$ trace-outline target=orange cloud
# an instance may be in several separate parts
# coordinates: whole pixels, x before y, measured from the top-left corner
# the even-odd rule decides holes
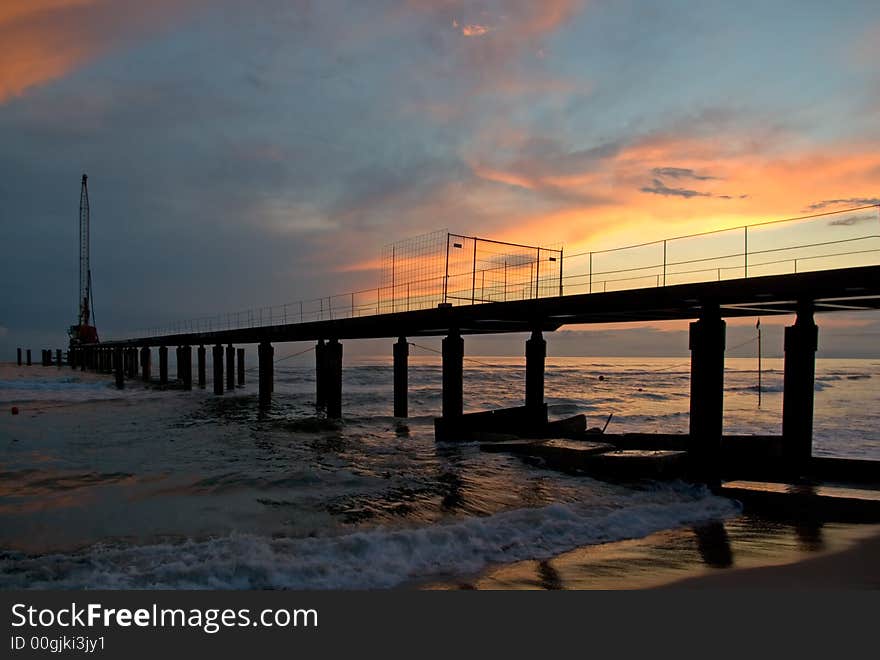
[[[493,151],[487,144],[479,144],[479,152],[464,155],[474,175],[483,181],[507,188],[510,195],[525,195],[544,200],[546,208],[520,215],[504,234],[511,240],[522,240],[538,235],[570,244],[627,244],[695,231],[708,231],[797,215],[826,200],[874,200],[880,198],[880,145],[870,143],[825,145],[761,143],[746,131],[708,137],[667,134],[647,136],[624,144],[577,151],[566,151],[557,143],[522,136],[519,150],[515,143]]]
[[[146,3],[135,0],[8,0],[0,8],[0,70],[0,104],[34,87],[61,77],[131,40],[141,38],[166,25],[205,0],[152,0]]]

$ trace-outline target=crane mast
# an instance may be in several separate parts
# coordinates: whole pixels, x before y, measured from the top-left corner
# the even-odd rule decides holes
[[[79,326],[88,326],[90,321],[89,296],[90,283],[89,248],[89,205],[87,181],[87,175],[83,173],[82,180],[79,213],[79,235],[80,239],[79,252]]]
[[[77,324],[70,327],[69,332],[71,345],[95,343],[99,340],[94,322],[94,314],[92,300],[90,264],[90,213],[87,182],[87,175],[83,173],[82,177],[79,213],[79,292]]]

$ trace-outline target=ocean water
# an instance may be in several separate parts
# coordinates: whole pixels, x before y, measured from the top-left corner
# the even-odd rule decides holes
[[[257,410],[255,373],[246,387],[217,398],[208,391],[161,390],[134,382],[118,392],[108,377],[49,367],[0,366],[0,588],[391,588],[439,578],[472,575],[494,565],[553,557],[580,547],[736,516],[736,504],[681,482],[616,484],[545,470],[506,454],[484,453],[474,444],[437,444],[431,420],[440,410],[440,361],[434,356],[410,358],[410,419],[390,417],[392,374],[387,358],[345,360],[343,422],[330,422],[315,416],[311,353],[276,364],[276,392],[270,411]],[[609,431],[686,432],[688,423],[689,364],[687,359],[547,358],[546,394],[553,419],[583,412],[599,427],[613,411]],[[815,454],[880,459],[880,360],[818,360],[816,367]],[[762,405],[758,408],[755,360],[730,358],[726,365],[725,431],[729,433],[779,433],[781,422],[782,361],[765,359]],[[468,411],[520,404],[525,372],[521,358],[471,357],[466,363],[465,400]]]

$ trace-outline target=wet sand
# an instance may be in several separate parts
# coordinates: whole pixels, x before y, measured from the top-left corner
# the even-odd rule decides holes
[[[419,585],[427,589],[603,589],[609,590],[659,588],[880,588],[880,525],[828,523],[795,523],[743,515],[726,521],[656,533],[644,538],[584,547],[544,560],[519,562],[494,567],[471,579],[438,580]]]

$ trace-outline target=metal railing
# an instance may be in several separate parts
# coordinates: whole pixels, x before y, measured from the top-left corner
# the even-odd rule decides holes
[[[540,263],[534,263],[534,279],[509,283],[504,275],[505,264],[460,275],[437,277],[282,304],[195,318],[141,330],[133,336],[150,337],[362,317],[434,308],[440,304],[467,305],[664,286],[679,284],[880,264],[880,205],[871,205],[688,235],[620,247],[563,255],[557,276],[541,275]]]

